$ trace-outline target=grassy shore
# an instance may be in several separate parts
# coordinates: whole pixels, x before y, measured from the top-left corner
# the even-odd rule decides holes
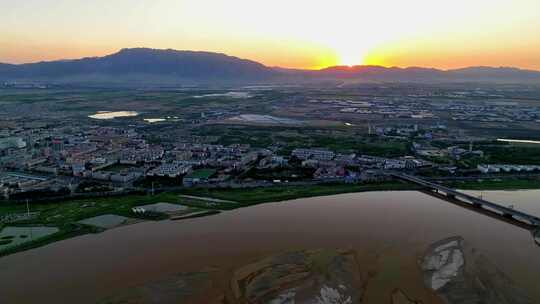
[[[0,251],[0,256],[42,246],[54,242],[84,234],[103,231],[104,230],[86,225],[77,224],[78,221],[96,216],[107,214],[111,214],[120,215],[133,218],[138,216],[131,212],[131,208],[141,205],[162,202],[177,203],[185,205],[197,205],[197,202],[179,198],[175,193],[162,193],[154,196],[144,195],[129,195],[122,197],[110,197],[54,202],[48,202],[30,203],[30,212],[39,212],[38,217],[28,220],[19,221],[9,226],[44,226],[57,227],[60,231],[49,236],[38,239],[16,246],[6,248]],[[26,212],[26,204],[0,203],[0,215]],[[163,216],[151,218],[154,220],[165,219],[169,217],[163,213]],[[8,225],[0,225],[0,229],[4,226]]]
[[[413,190],[420,189],[417,186],[400,182],[383,182],[385,183],[363,184],[334,184],[320,185],[298,186],[281,186],[258,188],[232,189],[216,189],[200,188],[186,189],[181,191],[181,193],[198,196],[209,197],[237,202],[244,206],[254,205],[269,202],[273,202],[289,200],[301,198],[360,192],[373,191],[384,191]]]
[[[161,202],[176,203],[191,207],[191,211],[202,211],[207,210],[208,214],[213,214],[219,212],[218,210],[229,210],[269,202],[289,200],[299,198],[368,191],[401,190],[411,190],[418,189],[413,185],[397,182],[388,182],[386,183],[357,185],[343,184],[298,186],[279,186],[267,188],[232,189],[183,189],[180,193],[203,197],[209,197],[232,201],[238,203],[224,202],[218,202],[210,204],[206,201],[181,197],[177,193],[169,192],[161,193],[153,196],[147,195],[129,195],[122,197],[110,197],[52,202],[43,202],[30,204],[30,212],[39,212],[39,216],[34,219],[16,222],[15,226],[50,226],[58,227],[60,231],[52,235],[0,251],[0,256],[38,247],[54,242],[84,234],[99,232],[103,229],[77,224],[80,220],[105,214],[113,214],[134,217],[131,208],[141,205]],[[26,212],[26,204],[2,203],[0,207],[0,215]]]
[[[25,225],[40,225],[60,227],[78,222],[83,219],[105,214],[114,214],[129,217],[135,217],[130,208],[141,205],[162,202],[184,205],[195,209],[226,210],[263,203],[289,200],[301,198],[368,191],[417,190],[418,186],[412,184],[396,181],[365,184],[327,184],[300,186],[279,185],[272,187],[232,189],[220,189],[198,188],[180,189],[178,193],[170,192],[166,192],[155,195],[128,195],[120,197],[109,197],[62,201],[30,203],[30,212],[39,212],[39,216],[31,220],[21,221],[16,224]],[[532,179],[508,179],[504,180],[458,181],[446,183],[447,186],[467,190],[503,190],[526,189],[540,189],[540,180]],[[15,213],[26,213],[26,204],[0,203],[0,215]],[[179,197],[179,193],[202,197],[209,197],[236,202],[239,204],[229,203],[218,203],[209,204],[201,200]]]
[[[40,213],[35,219],[16,222],[21,225],[36,225],[55,226],[59,227],[77,222],[84,219],[105,214],[114,214],[129,217],[135,216],[130,209],[136,206],[161,202],[165,202],[184,205],[196,209],[232,209],[261,203],[294,199],[298,198],[356,192],[390,190],[415,190],[416,186],[399,182],[386,182],[386,183],[354,185],[349,184],[314,185],[306,186],[280,186],[265,188],[226,189],[213,189],[203,188],[181,189],[179,193],[202,197],[209,197],[238,202],[238,204],[218,202],[211,204],[202,200],[192,199],[181,197],[177,193],[171,192],[160,193],[153,196],[149,195],[128,195],[120,197],[108,197],[48,202],[30,203],[30,211]],[[0,215],[26,212],[26,204],[0,203]]]
[[[497,180],[489,179],[491,180],[471,181],[456,181],[444,184],[453,188],[467,190],[521,190],[540,189],[540,180],[536,179],[505,179]]]
[[[39,247],[55,242],[63,240],[81,235],[92,233],[96,233],[102,231],[102,230],[92,227],[84,225],[79,225],[71,224],[60,227],[60,231],[57,232],[51,235],[47,236],[15,246],[9,247],[0,251],[0,257],[27,250]]]
[[[172,193],[164,193],[153,196],[145,195],[129,195],[118,197],[107,197],[86,199],[48,202],[30,203],[30,212],[39,212],[39,216],[32,220],[17,222],[21,224],[36,224],[52,226],[60,226],[76,222],[83,219],[105,214],[113,214],[133,217],[131,210],[135,206],[160,202],[181,203],[182,200]],[[0,204],[0,215],[11,213],[26,213],[26,204],[20,204],[4,203],[6,204]]]

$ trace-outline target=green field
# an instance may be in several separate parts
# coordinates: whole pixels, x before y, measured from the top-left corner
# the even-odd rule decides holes
[[[111,197],[43,203],[30,203],[30,212],[39,212],[39,216],[35,219],[19,221],[8,226],[19,226],[17,227],[38,226],[57,227],[59,232],[34,241],[25,243],[20,246],[11,247],[6,250],[0,251],[0,256],[36,247],[56,241],[87,233],[100,232],[102,229],[79,224],[78,221],[89,218],[101,215],[110,214],[120,215],[133,218],[138,216],[131,212],[131,208],[136,206],[154,203],[163,202],[176,203],[194,207],[186,210],[186,213],[200,210],[200,207],[205,205],[201,202],[179,198],[175,193],[162,193],[154,196],[140,195],[130,195],[122,197]],[[0,205],[0,215],[15,213],[26,213],[26,206],[23,204],[4,203]],[[168,216],[164,215],[157,217],[152,217],[153,220],[166,219]],[[144,216],[143,219],[149,219]]]
[[[154,203],[163,202],[174,203],[186,205],[191,204],[187,200],[180,198],[175,193],[161,193],[153,196],[147,195],[130,195],[119,197],[108,197],[65,201],[44,203],[30,203],[30,212],[39,212],[39,216],[35,219],[17,223],[20,224],[38,224],[60,226],[76,222],[83,219],[105,214],[114,214],[129,217],[134,217],[130,209],[136,206]],[[4,204],[0,206],[0,215],[11,213],[22,213],[26,212],[26,206],[23,204]]]
[[[207,179],[216,173],[216,170],[212,169],[200,169],[194,171],[186,177],[189,178]]]
[[[0,252],[13,247],[17,247],[29,242],[50,236],[60,231],[57,227],[37,226],[32,227],[28,226],[24,227],[11,226],[3,228],[0,232]]]
[[[245,144],[249,144],[255,147],[267,147],[274,143],[280,143],[282,147],[278,153],[282,155],[289,155],[294,148],[326,148],[339,153],[354,153],[378,156],[390,157],[403,156],[408,154],[408,143],[403,140],[385,138],[385,139],[366,136],[357,134],[353,131],[341,128],[327,128],[323,129],[314,127],[300,127],[270,126],[266,127],[227,125],[207,125],[193,132],[200,136],[218,136],[219,139],[217,143],[225,145],[240,143]]]
[[[474,167],[478,164],[504,164],[527,165],[540,165],[540,145],[536,144],[499,142],[497,141],[485,141],[474,143],[474,148],[484,152],[484,158],[477,158],[464,161],[465,164],[470,163],[468,164]],[[447,147],[449,144],[442,142],[433,143],[433,144],[440,147]],[[469,143],[460,143],[456,145],[468,150]]]
[[[485,151],[488,161],[495,164],[499,163],[504,164],[533,165],[540,165],[540,145],[531,146],[509,145],[511,146],[491,147]]]

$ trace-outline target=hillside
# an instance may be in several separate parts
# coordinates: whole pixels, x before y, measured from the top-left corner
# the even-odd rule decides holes
[[[150,48],[137,48],[133,49],[124,49],[108,56],[15,65],[9,64],[0,64],[0,81],[34,81],[68,83],[140,83],[151,84],[197,82],[220,83],[234,82],[249,83],[278,82],[282,83],[297,82],[308,82],[326,80],[347,80],[393,82],[483,82],[540,83],[540,72],[513,68],[472,67],[445,71],[431,68],[413,67],[406,68],[374,66],[338,66],[317,70],[304,70],[267,67],[257,62],[217,53],[205,52],[149,49]]]

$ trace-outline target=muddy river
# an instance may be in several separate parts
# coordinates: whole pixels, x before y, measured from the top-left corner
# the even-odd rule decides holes
[[[529,231],[460,207],[419,192],[406,191],[402,192],[376,192],[349,194],[303,199],[261,205],[222,213],[218,215],[179,221],[148,222],[117,228],[98,234],[73,238],[28,251],[0,258],[0,303],[95,303],[121,295],[140,292],[142,286],[165,286],[169,283],[157,284],[151,282],[171,282],[177,275],[204,273],[207,277],[184,294],[186,303],[219,303],[230,293],[231,280],[236,270],[245,265],[273,255],[294,251],[325,249],[355,251],[355,263],[369,276],[362,298],[365,303],[391,303],[390,294],[397,289],[404,291],[409,298],[428,303],[442,303],[435,294],[424,285],[419,259],[431,244],[445,238],[460,236],[479,252],[487,257],[536,302],[540,303],[540,248],[535,243]],[[540,191],[497,191],[471,192],[490,200],[508,205],[512,204],[517,209],[540,215]]]

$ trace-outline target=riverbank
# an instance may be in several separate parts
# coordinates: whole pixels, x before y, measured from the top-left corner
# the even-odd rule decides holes
[[[505,190],[509,191],[516,190],[527,190],[540,189],[540,180],[536,179],[491,179],[487,180],[467,181],[455,181],[444,183],[446,186],[457,189],[468,190]]]
[[[235,285],[249,287],[246,291],[260,290],[257,283],[278,286],[279,282],[267,282],[266,276],[258,276],[260,268],[250,267],[268,258],[291,252],[301,252],[321,249],[334,251],[340,249],[356,251],[362,279],[369,279],[368,284],[358,284],[357,290],[365,287],[365,298],[375,303],[391,302],[390,296],[397,287],[410,299],[427,303],[442,303],[424,282],[419,262],[431,244],[453,236],[461,236],[481,254],[492,258],[520,286],[531,292],[534,299],[540,299],[540,295],[534,284],[539,265],[538,250],[528,231],[434,198],[417,191],[377,191],[303,199],[279,203],[269,203],[191,220],[171,221],[130,225],[100,234],[75,238],[0,259],[3,281],[2,294],[5,299],[34,302],[44,299],[84,303],[129,302],[142,302],[153,297],[138,299],[139,295],[163,296],[179,294],[189,290],[189,296],[202,292],[203,298],[176,298],[170,302],[189,303],[222,303],[223,292]],[[484,194],[497,201],[506,201],[509,195],[513,196],[512,202],[538,214],[539,206],[534,203],[539,191],[521,191],[509,194],[498,191]],[[326,254],[308,257],[312,271],[328,269],[350,269],[343,259],[334,260],[335,255]],[[28,284],[35,287],[30,293],[10,279],[25,269],[39,269],[30,278]],[[296,259],[291,260],[286,257],[287,262],[279,278],[284,278],[291,267],[302,266]],[[322,267],[333,261],[339,262],[336,267]],[[266,273],[271,277],[276,273],[269,268]],[[52,285],[39,285],[47,279]],[[466,265],[473,265],[474,261],[466,261]],[[283,290],[295,287],[287,284]],[[325,270],[323,274],[336,274]]]
[[[162,202],[191,206],[190,201],[178,198],[178,195],[171,193],[162,193],[154,196],[144,195],[127,195],[123,197],[107,197],[88,199],[81,199],[61,201],[37,202],[29,203],[29,211],[36,216],[1,224],[0,229],[10,226],[17,227],[30,227],[34,226],[45,227],[54,227],[59,229],[57,233],[41,238],[31,240],[19,245],[10,246],[0,250],[0,256],[6,255],[38,247],[62,240],[85,234],[102,232],[106,229],[81,223],[82,220],[108,214],[125,217],[131,220],[163,220],[169,218],[168,214],[151,212],[141,213],[133,213],[132,208],[138,206]],[[0,218],[9,214],[25,215],[27,213],[26,204],[6,202],[0,205]],[[201,209],[188,207],[186,213],[198,211]]]
[[[190,218],[189,213],[213,215],[223,210],[231,210],[264,203],[285,201],[303,198],[326,196],[349,193],[381,191],[408,191],[421,190],[420,186],[398,181],[387,182],[364,184],[327,184],[300,186],[293,186],[281,185],[270,187],[235,189],[192,188],[169,192],[165,192],[154,195],[129,195],[122,197],[105,197],[101,198],[72,200],[57,202],[42,202],[30,204],[30,210],[39,214],[38,217],[9,224],[9,226],[35,226],[58,227],[60,231],[50,236],[25,243],[18,246],[0,250],[0,256],[38,247],[58,241],[88,233],[97,233],[104,230],[79,224],[81,220],[101,215],[110,214],[143,220],[160,220],[169,219],[170,215],[164,214],[151,218],[133,213],[131,209],[137,206],[154,203],[164,202],[186,206],[188,210],[177,219]],[[466,190],[503,190],[540,189],[540,181],[532,180],[509,180],[499,181],[488,180],[472,182],[453,182],[445,185]],[[0,205],[0,216],[16,213],[26,213],[26,208],[25,204],[5,203]]]
[[[265,203],[283,201],[302,198],[360,192],[379,191],[416,190],[417,186],[399,182],[386,182],[374,184],[332,184],[301,186],[281,186],[261,188],[237,189],[186,189],[176,192],[165,192],[154,195],[127,195],[123,197],[111,197],[44,202],[30,203],[30,211],[39,215],[33,218],[17,221],[3,226],[33,226],[56,227],[59,231],[49,236],[0,250],[0,256],[3,256],[38,247],[69,238],[90,233],[98,233],[106,230],[81,224],[80,221],[89,218],[108,214],[143,220],[162,220],[172,218],[166,214],[149,218],[142,214],[132,213],[132,208],[142,205],[163,202],[185,206],[189,208],[182,214],[174,216],[179,220],[190,218],[189,214],[204,215],[212,215],[217,213],[221,210],[230,210]],[[7,202],[0,205],[0,216],[11,214],[23,214],[27,212],[25,204]]]
[[[284,201],[296,199],[350,193],[374,191],[389,191],[420,190],[419,186],[396,181],[376,183],[364,184],[324,184],[304,186],[279,186],[259,188],[232,189],[195,188],[182,190],[181,193],[190,195],[215,198],[222,200],[238,202],[242,206],[250,206],[263,203]],[[230,209],[231,204],[224,204],[225,209]]]
[[[73,224],[71,225],[67,225],[59,228],[59,231],[51,235],[47,236],[34,240],[15,246],[9,247],[0,251],[0,258],[11,254],[36,248],[49,244],[71,238],[87,234],[93,233],[97,233],[101,231],[94,227],[82,225],[77,225]],[[17,227],[25,227],[23,226],[14,226]]]

